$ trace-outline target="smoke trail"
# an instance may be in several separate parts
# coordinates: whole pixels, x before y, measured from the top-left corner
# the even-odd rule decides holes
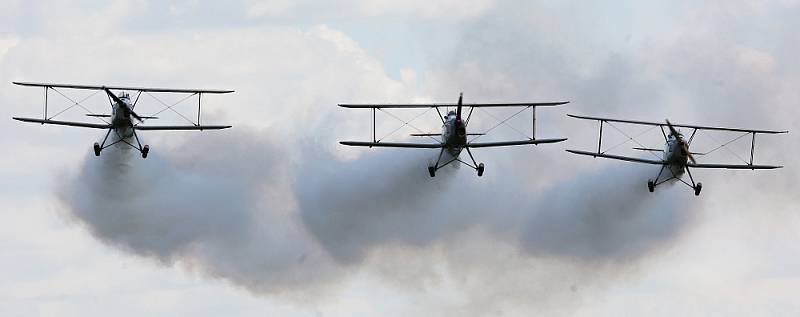
[[[682,231],[691,219],[693,200],[697,199],[690,190],[682,188],[670,189],[674,183],[669,182],[659,186],[656,193],[649,193],[645,185],[648,178],[654,178],[658,167],[627,164],[617,164],[613,167],[591,172],[559,183],[545,191],[531,208],[533,212],[523,232],[521,244],[526,251],[535,256],[554,257],[593,262],[598,261],[616,262],[634,260],[668,243]]]
[[[456,205],[440,208],[439,201],[446,198],[455,169],[452,165],[443,167],[433,179],[428,176],[427,167],[428,158],[436,153],[429,151],[388,150],[371,152],[354,161],[331,164],[317,164],[302,171],[295,188],[304,224],[339,262],[352,263],[361,259],[370,248],[392,242],[399,242],[414,245],[423,245],[450,232],[461,225],[457,221],[447,221],[448,217],[455,217]],[[333,162],[333,158],[324,154],[321,162]]]
[[[245,132],[233,134],[229,133],[192,138],[175,150],[172,157],[164,157],[158,149],[154,149],[148,159],[141,159],[125,147],[106,149],[99,158],[87,157],[78,173],[63,182],[59,195],[70,215],[85,225],[92,234],[105,242],[135,254],[154,258],[165,264],[177,263],[213,276],[227,279],[254,292],[267,293],[280,293],[313,283],[321,284],[338,275],[325,254],[306,234],[298,220],[292,217],[292,199],[280,185],[285,183],[285,177],[280,171],[286,169],[270,140]],[[227,144],[224,151],[218,151],[217,144]]]

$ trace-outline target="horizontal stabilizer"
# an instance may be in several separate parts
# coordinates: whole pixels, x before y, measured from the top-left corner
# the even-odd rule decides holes
[[[637,147],[632,148],[635,150],[645,151],[658,152],[663,152],[663,150],[661,149],[647,148]]]
[[[409,135],[411,136],[418,137],[438,137],[443,135],[440,133],[413,133]],[[481,136],[486,134],[484,133],[468,133],[465,135],[470,136]]]
[[[637,147],[632,148],[635,150],[645,151],[658,152],[664,152],[664,150],[659,149],[647,148]],[[693,152],[689,152],[693,155],[705,155],[705,153]]]

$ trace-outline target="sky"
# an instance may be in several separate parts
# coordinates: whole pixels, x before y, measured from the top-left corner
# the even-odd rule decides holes
[[[800,314],[800,225],[798,179],[800,79],[800,0],[666,1],[522,1],[485,0],[369,1],[57,1],[39,2],[2,0],[0,15],[0,106],[8,120],[0,120],[0,183],[0,316],[176,316],[266,316],[485,316],[752,315],[794,316]],[[477,160],[487,165],[483,178],[467,167],[447,167],[430,179],[426,167],[437,155],[429,150],[347,148],[339,140],[367,140],[372,132],[370,112],[338,108],[337,103],[455,102],[462,91],[466,102],[571,101],[565,106],[537,110],[537,137],[568,137],[562,144],[475,150]],[[112,148],[95,158],[90,146],[104,136],[97,130],[27,124],[12,120],[11,116],[41,117],[44,99],[41,89],[12,85],[12,81],[192,88],[233,89],[233,94],[203,97],[203,123],[234,125],[223,131],[141,133],[151,150],[146,160],[131,150]],[[566,113],[759,129],[790,130],[788,134],[757,137],[755,163],[785,165],[771,172],[705,170],[692,173],[704,186],[700,197],[681,184],[665,185],[648,194],[645,181],[658,171],[650,166],[571,155],[565,149],[593,150],[597,140],[597,123],[567,118]],[[440,131],[435,112],[391,112],[414,125],[396,130],[399,120],[379,113],[376,133],[390,140],[408,141],[407,133]],[[698,159],[705,163],[741,163],[749,154],[749,140],[740,140]],[[486,141],[515,139],[531,130],[525,116],[493,130]],[[510,112],[477,110],[469,131],[486,131]],[[147,116],[183,96],[145,95],[136,111]],[[700,132],[692,148],[706,152],[738,135]],[[85,99],[88,112],[108,111],[103,95],[64,90],[67,97]],[[620,124],[622,131],[641,135],[640,142],[651,148],[663,145],[659,132]],[[71,101],[51,91],[49,112],[67,108]],[[88,120],[83,109],[73,107],[57,117],[64,120]],[[626,141],[624,134],[608,129],[603,140],[609,147]],[[186,124],[180,116],[169,111],[159,114],[159,123]],[[192,99],[175,107],[190,118],[196,113]],[[638,155],[630,141],[614,149],[623,155]]]

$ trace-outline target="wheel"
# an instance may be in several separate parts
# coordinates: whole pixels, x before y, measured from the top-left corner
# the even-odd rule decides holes
[[[100,145],[98,143],[94,143],[93,147],[94,153],[97,156],[99,156],[101,151]]]
[[[435,177],[435,174],[436,170],[434,166],[429,166],[428,169],[428,171],[430,175],[430,177]]]
[[[697,183],[694,189],[695,189],[695,195],[698,196],[699,196],[700,193],[702,189],[702,183]]]
[[[647,184],[649,192],[654,192],[655,186],[654,182],[652,180],[648,180],[648,182]]]
[[[141,152],[143,158],[147,158],[149,151],[149,145],[145,145],[142,150]]]
[[[484,164],[482,163],[480,163],[477,168],[477,173],[479,177],[483,175],[484,171]]]

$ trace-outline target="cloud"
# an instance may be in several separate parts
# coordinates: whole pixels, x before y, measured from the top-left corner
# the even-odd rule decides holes
[[[238,90],[236,94],[213,100],[209,121],[234,122],[234,130],[185,138],[170,134],[148,134],[152,156],[144,161],[123,151],[84,157],[76,172],[63,179],[59,195],[66,212],[102,241],[131,253],[193,270],[267,296],[290,295],[294,302],[314,307],[318,300],[363,276],[381,287],[396,289],[418,312],[468,315],[584,312],[606,299],[630,303],[630,294],[645,288],[666,296],[682,290],[672,284],[687,272],[660,275],[653,267],[685,267],[700,258],[719,258],[715,266],[748,257],[708,251],[735,248],[736,236],[722,230],[702,235],[709,249],[692,249],[686,238],[728,220],[727,214],[743,213],[742,208],[787,213],[796,202],[790,184],[797,170],[758,174],[703,173],[704,193],[698,199],[681,186],[659,188],[655,194],[645,192],[645,182],[654,171],[635,165],[570,156],[562,151],[564,144],[518,149],[487,150],[477,153],[489,168],[482,179],[468,169],[446,169],[431,180],[424,169],[435,153],[429,151],[353,150],[336,145],[337,140],[367,131],[370,122],[359,114],[335,108],[336,102],[428,100],[430,95],[462,90],[480,100],[572,99],[566,111],[647,119],[679,116],[695,122],[798,127],[790,106],[799,99],[787,90],[798,78],[783,71],[794,64],[776,48],[714,33],[736,34],[738,22],[713,13],[709,20],[648,4],[629,5],[622,13],[598,14],[592,10],[570,10],[583,4],[546,5],[502,1],[482,9],[470,10],[453,58],[402,82],[387,77],[380,61],[347,34],[332,27],[254,27],[143,34],[105,41],[95,34],[73,44],[46,36],[23,39],[8,54],[4,63],[13,73],[45,78],[58,68],[57,81],[102,82],[109,79],[174,86],[217,85]],[[542,132],[570,136],[570,147],[595,134],[560,116],[540,121]],[[765,146],[764,160],[787,161],[784,148]],[[641,21],[678,15],[660,28]],[[768,253],[781,263],[791,263],[796,254]],[[771,40],[792,39],[787,32],[769,35]],[[72,51],[71,45],[86,46],[91,55]],[[709,292],[724,286],[703,280]],[[120,75],[118,64],[139,72]],[[744,280],[738,272],[725,272],[721,276]],[[444,300],[418,303],[432,294]],[[647,311],[647,307],[628,305],[632,311]]]
[[[319,4],[311,1],[302,1],[246,0],[245,5],[247,17],[274,17],[304,15],[335,17],[358,17],[363,18],[393,16],[412,16],[449,21],[455,21],[467,19],[478,16],[490,8],[495,0],[488,0],[474,1],[467,3],[449,0],[421,1],[417,0],[413,1],[398,2],[381,0],[377,1],[350,0],[337,2],[336,5]],[[324,7],[329,10],[319,10]]]

